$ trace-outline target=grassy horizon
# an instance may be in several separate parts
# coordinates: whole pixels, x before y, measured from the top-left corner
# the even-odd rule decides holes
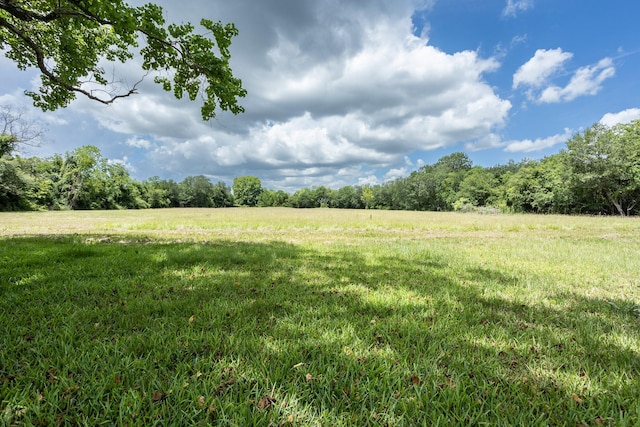
[[[188,209],[136,211],[1,213],[0,222],[0,421],[10,425],[491,425],[637,425],[640,415],[640,220],[635,218],[460,214],[414,212],[262,209]]]

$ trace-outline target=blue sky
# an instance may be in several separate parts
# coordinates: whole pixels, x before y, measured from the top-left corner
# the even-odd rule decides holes
[[[501,98],[509,100],[512,105],[507,122],[501,133],[503,141],[518,141],[543,139],[562,134],[566,128],[573,134],[601,120],[605,114],[628,112],[621,120],[640,117],[640,112],[633,111],[640,106],[640,80],[636,77],[640,67],[640,33],[636,21],[640,8],[640,4],[618,0],[606,3],[595,1],[563,0],[487,1],[465,0],[438,1],[433,8],[414,15],[413,21],[418,29],[427,28],[430,43],[449,54],[471,48],[484,57],[496,57],[500,62],[500,69],[483,76]],[[565,88],[580,69],[596,68],[600,61],[610,59],[611,77],[603,77],[602,82],[576,92],[573,97],[552,101],[531,98],[526,84],[513,85],[515,73],[539,51],[556,51],[562,50],[565,59],[550,74],[545,84]],[[556,152],[565,145],[561,143],[545,149],[517,152],[501,150],[486,150],[468,153],[479,164],[487,165],[498,159],[539,158]],[[603,70],[596,69],[594,78]]]
[[[562,0],[266,0],[260,1],[160,0],[169,22],[198,21],[203,17],[235,23],[241,33],[232,44],[232,67],[250,93],[241,102],[247,112],[239,116],[223,113],[207,124],[200,121],[198,104],[175,100],[146,78],[137,95],[107,107],[79,98],[64,110],[43,114],[32,108],[23,91],[38,86],[35,71],[20,71],[4,57],[0,58],[0,104],[26,108],[30,118],[46,124],[49,138],[38,148],[30,148],[24,155],[48,156],[89,144],[98,146],[106,158],[125,164],[136,179],[153,177],[180,180],[189,175],[206,175],[213,181],[231,182],[235,176],[257,175],[265,187],[293,191],[301,187],[375,184],[399,177],[455,151],[465,151],[476,165],[488,166],[526,158],[538,159],[559,151],[570,136],[601,120],[611,125],[640,118],[640,30],[635,21],[640,14],[640,3],[628,1]],[[122,65],[105,64],[123,82],[136,82],[141,75],[136,61]]]

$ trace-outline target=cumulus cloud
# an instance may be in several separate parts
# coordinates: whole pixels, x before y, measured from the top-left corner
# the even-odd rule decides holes
[[[24,96],[21,96],[23,95],[18,93],[15,93],[11,94],[4,94],[0,95],[0,106],[20,105],[21,101],[24,102],[23,100]]]
[[[551,80],[563,70],[565,65],[574,55],[559,48],[547,50],[541,48],[535,52],[534,56],[517,70],[513,78],[513,90],[524,86],[528,99],[541,103],[555,103],[571,101],[581,96],[597,94],[601,90],[603,81],[615,75],[615,68],[611,58],[604,58],[594,65],[581,67],[574,73],[568,83],[563,87],[553,84]]]
[[[400,167],[402,168],[395,168],[391,169],[383,176],[383,180],[386,181],[390,181],[407,176],[409,173],[409,168],[405,167]]]
[[[572,136],[573,132],[571,129],[565,128],[563,133],[544,138],[517,140],[510,140],[504,141],[499,134],[491,134],[479,140],[467,143],[464,147],[470,151],[475,151],[489,149],[501,149],[506,152],[517,153],[526,153],[544,150],[565,142]]]
[[[501,148],[505,145],[499,134],[491,133],[477,140],[469,142],[465,144],[465,148],[470,151],[477,151],[481,150],[497,148]]]
[[[512,103],[497,95],[483,77],[501,66],[495,58],[481,58],[477,52],[465,51],[448,54],[429,44],[426,36],[412,34],[411,17],[417,2],[410,0],[396,2],[353,0],[349,2],[310,2],[267,0],[258,3],[242,0],[231,3],[196,0],[179,4],[162,0],[169,21],[197,21],[205,9],[218,19],[235,23],[240,32],[232,47],[232,67],[248,90],[248,96],[241,101],[247,113],[237,116],[221,112],[211,124],[200,121],[198,106],[187,102],[174,100],[147,79],[140,87],[140,94],[105,108],[80,99],[73,108],[91,113],[105,129],[131,136],[126,143],[131,147],[147,150],[154,176],[162,168],[175,175],[205,174],[220,178],[238,176],[244,173],[259,174],[267,182],[280,180],[282,188],[295,179],[303,186],[310,179],[318,181],[325,173],[331,183],[339,170],[360,174],[349,177],[379,175],[403,168],[403,159],[407,152],[433,149],[481,139],[504,126]],[[135,81],[137,75],[132,70],[127,80]],[[429,7],[432,1],[424,1],[418,6]]]
[[[506,143],[504,151],[509,152],[531,152],[544,150],[565,142],[570,139],[573,133],[571,129],[566,128],[562,134],[558,134],[545,138],[540,138],[533,140],[528,139],[517,141],[510,141]]]
[[[153,146],[152,142],[151,142],[146,139],[135,137],[131,137],[124,143],[128,146],[136,148],[140,148],[148,150],[149,149],[153,147]]]
[[[535,53],[533,57],[519,68],[514,75],[513,80],[513,88],[516,89],[522,86],[528,86],[536,88],[543,86],[548,82],[549,77],[556,73],[558,70],[562,69],[564,63],[572,58],[573,54],[558,48],[548,50],[542,49],[538,49]]]
[[[600,123],[610,127],[614,126],[618,124],[625,124],[630,123],[636,120],[640,119],[640,108],[632,108],[616,113],[608,113],[604,115],[600,121]]]
[[[595,95],[601,90],[603,81],[615,75],[615,69],[611,58],[604,58],[595,65],[583,67],[577,70],[569,82],[565,87],[549,86],[540,94],[539,101],[545,103],[554,103],[571,101],[578,97],[586,95]]]

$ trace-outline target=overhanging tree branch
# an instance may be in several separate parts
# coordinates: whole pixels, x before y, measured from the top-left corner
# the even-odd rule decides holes
[[[12,25],[0,16],[0,25],[11,30],[16,36],[20,37],[26,45],[30,48],[37,59],[37,67],[51,82],[69,91],[81,93],[90,99],[107,105],[113,103],[118,99],[127,97],[137,93],[137,85],[142,82],[143,78],[135,84],[133,88],[128,91],[124,94],[112,96],[110,99],[105,99],[95,96],[92,91],[88,91],[81,88],[69,84],[65,82],[58,76],[48,69],[45,63],[45,59],[46,55],[36,42],[16,27]]]
[[[232,24],[224,25],[203,19],[200,23],[211,33],[213,40],[193,33],[194,27],[190,24],[164,26],[163,9],[152,3],[139,7],[132,7],[120,0],[95,0],[89,3],[78,0],[61,0],[55,3],[52,11],[50,2],[28,2],[29,10],[24,4],[10,0],[0,0],[0,44],[8,58],[14,60],[21,69],[33,67],[40,71],[42,83],[39,93],[27,92],[34,100],[34,104],[45,110],[53,110],[67,105],[78,93],[103,104],[110,104],[119,99],[134,95],[141,80],[126,92],[115,94],[107,90],[86,89],[82,82],[87,80],[105,87],[109,84],[104,76],[104,72],[97,64],[102,60],[126,62],[134,56],[129,48],[136,48],[139,34],[146,39],[146,46],[140,50],[143,60],[142,68],[147,72],[160,71],[167,74],[154,78],[166,91],[172,91],[178,99],[186,93],[192,101],[200,92],[203,102],[201,112],[204,119],[214,118],[216,106],[236,114],[244,111],[237,99],[246,95],[240,80],[234,77],[229,65],[229,46],[237,31]],[[97,92],[108,93],[108,97],[96,96]]]

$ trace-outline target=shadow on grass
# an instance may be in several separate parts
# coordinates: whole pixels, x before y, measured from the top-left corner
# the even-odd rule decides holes
[[[258,243],[217,241],[205,244],[167,243],[80,236],[65,238],[17,238],[0,242],[0,312],[2,344],[0,351],[0,399],[5,422],[30,424],[213,424],[382,425],[423,424],[630,425],[640,414],[639,326],[635,306],[627,301],[606,301],[577,294],[548,294],[553,305],[532,301],[523,282],[502,272],[453,261],[434,251],[415,256],[376,257],[354,248],[312,249],[280,242]]]

